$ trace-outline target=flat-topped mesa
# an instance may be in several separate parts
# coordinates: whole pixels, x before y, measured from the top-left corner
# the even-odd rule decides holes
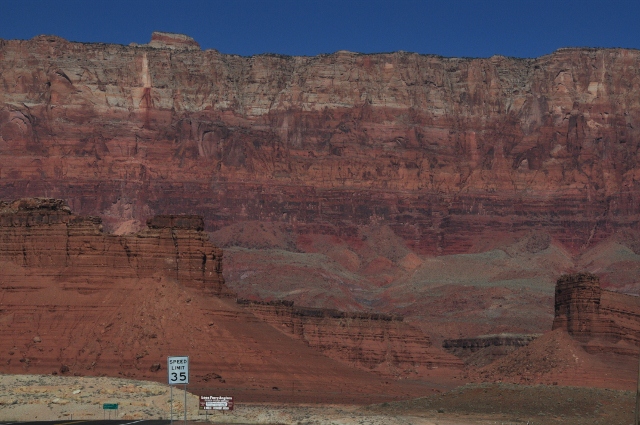
[[[428,337],[420,330],[404,322],[401,316],[367,312],[343,312],[338,310],[306,307],[296,307],[292,301],[283,300],[271,301],[258,301],[238,299],[237,303],[249,310],[255,315],[280,330],[300,339],[310,346],[322,351],[327,356],[367,370],[375,370],[384,374],[396,374],[425,373],[430,369],[445,367],[458,369],[462,367],[462,362],[454,356],[432,346]]]
[[[553,324],[553,329],[561,328],[566,330],[572,337],[584,344],[586,349],[592,351],[613,351],[623,354],[636,354],[635,350],[621,346],[619,342],[626,342],[637,346],[640,345],[640,297],[618,293],[602,289],[598,276],[590,273],[579,273],[560,276],[557,282],[555,292],[555,316]]]
[[[601,296],[601,289],[598,276],[590,273],[577,273],[579,274],[563,275],[558,279],[555,290],[555,309],[554,328],[563,327],[575,338],[584,342],[591,338],[599,319]]]
[[[152,32],[151,40],[149,46],[156,48],[165,48],[177,50],[200,50],[200,45],[192,38],[186,35],[182,34],[163,32]]]
[[[39,269],[46,274],[58,275],[63,282],[82,282],[91,285],[103,285],[120,278],[142,278],[159,274],[175,279],[182,285],[198,288],[218,296],[236,297],[225,285],[222,273],[222,250],[211,244],[208,235],[204,232],[203,217],[190,215],[167,215],[152,217],[147,222],[149,226],[136,234],[120,236],[104,234],[100,217],[75,216],[63,200],[43,198],[27,198],[9,202],[0,202],[0,261],[10,261],[24,267]]]

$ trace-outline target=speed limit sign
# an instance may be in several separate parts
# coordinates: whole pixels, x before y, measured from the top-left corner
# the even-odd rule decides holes
[[[169,385],[189,384],[189,356],[168,356],[168,364],[167,368],[168,372],[168,381]]]

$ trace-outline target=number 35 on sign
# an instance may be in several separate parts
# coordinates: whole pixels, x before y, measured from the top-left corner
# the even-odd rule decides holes
[[[167,358],[168,364],[167,368],[168,372],[168,381],[169,385],[189,384],[189,356],[171,356]]]

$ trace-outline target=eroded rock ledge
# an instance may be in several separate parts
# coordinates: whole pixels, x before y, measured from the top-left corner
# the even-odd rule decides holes
[[[237,303],[243,306],[259,309],[263,307],[279,311],[286,311],[293,316],[322,318],[345,319],[355,319],[385,321],[403,321],[404,317],[397,315],[391,315],[382,313],[366,312],[347,312],[334,309],[316,308],[308,307],[294,306],[294,302],[287,300],[261,301],[245,299],[237,299]]]
[[[527,345],[540,336],[540,334],[515,334],[501,333],[503,334],[483,335],[471,338],[449,339],[443,341],[442,346],[445,350],[465,361],[465,363],[477,366],[483,366],[503,357],[519,348]]]
[[[539,334],[496,334],[492,335],[483,335],[473,338],[450,339],[443,341],[443,347],[449,349],[461,348],[462,349],[467,349],[471,351],[492,346],[508,346],[519,347],[528,345],[533,340],[539,336]]]
[[[274,301],[270,302],[239,299],[238,304],[251,311],[254,315],[271,324],[278,329],[301,340],[332,358],[369,370],[374,370],[387,374],[425,373],[425,369],[436,369],[440,367],[461,368],[463,363],[454,356],[433,347],[428,337],[421,331],[404,322],[401,316],[364,312],[343,312],[331,309],[296,307],[292,301]]]

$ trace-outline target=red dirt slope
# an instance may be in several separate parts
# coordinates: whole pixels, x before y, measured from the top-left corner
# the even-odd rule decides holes
[[[636,356],[625,356],[611,353],[601,354],[591,354],[585,351],[580,343],[572,338],[563,329],[557,329],[542,336],[532,342],[528,345],[487,366],[476,371],[470,372],[469,377],[473,380],[488,382],[504,382],[524,384],[553,384],[569,386],[584,386],[630,390],[636,387],[638,360]]]

